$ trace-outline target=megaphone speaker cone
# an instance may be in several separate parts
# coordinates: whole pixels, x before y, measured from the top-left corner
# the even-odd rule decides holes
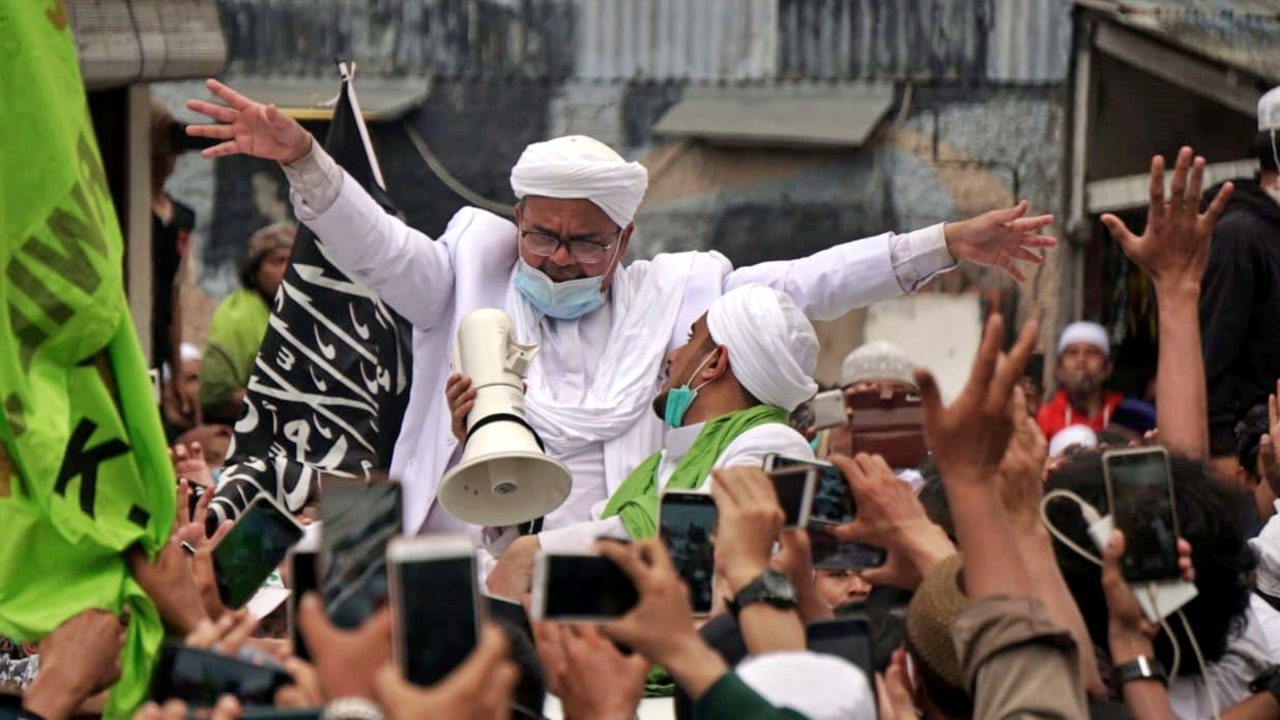
[[[513,423],[495,423],[479,430],[468,444],[461,462],[445,474],[437,497],[445,510],[458,519],[471,524],[494,527],[513,525],[530,521],[543,516],[559,507],[568,497],[572,488],[572,476],[567,467],[537,450],[536,443],[530,449],[511,449],[513,444],[509,438],[503,443],[487,443],[479,435],[500,432],[506,435],[528,434],[528,429]],[[485,447],[493,448],[492,452],[472,452]]]

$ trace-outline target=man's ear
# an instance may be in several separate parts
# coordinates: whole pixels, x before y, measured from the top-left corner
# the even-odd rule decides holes
[[[634,223],[631,223],[626,226],[621,233],[618,241],[619,245],[616,255],[619,263],[626,254],[629,244],[629,240],[635,228]]]
[[[1111,376],[1114,369],[1114,363],[1110,360],[1108,360],[1104,370],[1104,380],[1109,379]]]
[[[728,372],[730,363],[729,358],[729,352],[727,346],[723,345],[717,345],[716,348],[717,353],[700,373],[706,383],[719,378]]]

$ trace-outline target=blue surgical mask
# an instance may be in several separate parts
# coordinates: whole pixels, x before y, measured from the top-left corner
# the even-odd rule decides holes
[[[690,382],[703,368],[714,353],[714,351],[702,361],[686,383],[679,387],[668,390],[664,411],[664,423],[671,428],[678,428],[683,425],[684,417],[696,398],[698,392],[706,383],[696,388],[690,387]]]
[[[575,320],[601,307],[606,300],[602,291],[603,275],[560,282],[555,282],[543,272],[529,265],[522,258],[518,258],[514,283],[517,290],[537,311],[549,317],[562,320]]]

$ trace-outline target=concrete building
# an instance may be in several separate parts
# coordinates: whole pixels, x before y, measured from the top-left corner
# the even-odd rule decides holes
[[[1062,156],[1072,5],[1066,0],[573,0],[518,2],[507,0],[326,0],[301,2],[220,0],[228,51],[227,79],[256,95],[316,118],[314,102],[334,93],[333,56],[355,57],[360,67],[356,83],[369,115],[391,193],[414,226],[437,233],[470,193],[504,207],[513,201],[506,173],[526,143],[570,131],[591,134],[647,164],[653,179],[631,250],[637,255],[684,248],[717,248],[741,264],[801,255],[853,238],[962,218],[1027,197],[1036,211],[1060,213],[1064,193]],[[287,214],[282,175],[268,164],[230,158],[210,165],[188,157],[170,188],[198,210],[199,285],[214,298],[232,289],[236,261],[253,229]],[[978,318],[981,309],[997,306],[1021,316],[1054,305],[1059,270],[1052,260],[1021,290],[995,273],[956,272],[929,288],[962,298],[959,316]],[[860,316],[821,330],[827,342],[820,377],[833,380],[840,357],[862,337]],[[966,368],[972,327],[963,327],[954,340],[921,339]],[[184,85],[154,88],[172,107],[202,87]]]

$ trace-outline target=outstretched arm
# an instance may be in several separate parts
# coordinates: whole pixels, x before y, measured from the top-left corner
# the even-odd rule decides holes
[[[191,99],[187,107],[212,119],[215,123],[188,126],[187,134],[223,141],[202,151],[202,156],[212,158],[241,154],[282,163],[291,184],[291,196],[299,219],[312,229],[324,244],[326,253],[342,270],[374,290],[389,305],[420,329],[428,329],[440,322],[453,294],[454,274],[448,248],[385,212],[375,200],[334,162],[297,121],[280,113],[274,105],[257,102],[210,78],[206,87],[226,105]]]
[[[1056,240],[1035,233],[1053,222],[1053,215],[1025,217],[1029,207],[1025,200],[1010,208],[992,211],[964,221],[942,224],[905,234],[888,233],[838,245],[801,259],[763,263],[735,270],[726,281],[726,290],[749,283],[762,283],[789,294],[808,317],[817,320],[829,320],[881,300],[917,290],[933,276],[963,261],[1000,268],[1019,281],[1026,279],[1016,262],[1042,263],[1043,258],[1036,249],[1054,246]]]
[[[1205,212],[1199,212],[1205,158],[1193,156],[1191,147],[1183,147],[1178,154],[1168,202],[1164,197],[1164,159],[1156,155],[1151,163],[1150,202],[1146,229],[1140,237],[1130,232],[1118,217],[1107,213],[1101,219],[1125,253],[1152,281],[1156,294],[1159,325],[1157,392],[1157,423],[1163,445],[1193,458],[1206,458],[1208,450],[1207,399],[1199,320],[1199,302],[1202,278],[1206,267],[1213,227],[1231,194],[1234,185],[1226,183]]]

